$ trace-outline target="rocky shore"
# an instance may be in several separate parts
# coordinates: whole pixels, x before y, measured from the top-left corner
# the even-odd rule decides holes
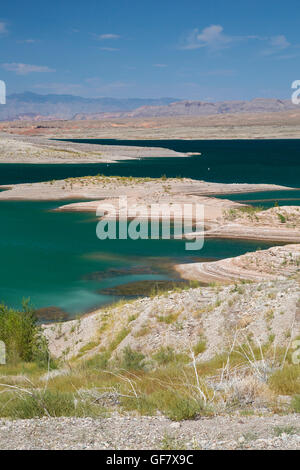
[[[213,263],[195,263],[177,266],[177,268],[184,277],[200,280],[237,281],[255,281],[242,284],[218,285],[214,287],[200,287],[167,292],[152,298],[146,297],[130,302],[123,302],[119,305],[103,308],[79,319],[57,324],[45,325],[44,329],[52,356],[69,358],[78,356],[89,344],[93,345],[85,352],[89,356],[107,348],[120,332],[126,330],[126,334],[119,343],[114,352],[116,354],[128,345],[148,355],[164,347],[169,346],[183,352],[196,345],[201,337],[205,343],[205,349],[198,359],[206,360],[225,350],[233,339],[237,329],[241,336],[251,334],[263,344],[272,335],[277,345],[285,346],[287,338],[299,331],[299,301],[300,295],[299,280],[300,245],[290,245],[283,247],[277,247]]]
[[[268,279],[268,280],[283,279],[288,276],[292,276],[299,273],[300,254],[300,244],[295,245],[277,246],[263,252],[259,251],[234,258],[230,258],[212,262],[182,264],[175,267],[182,277],[186,279],[207,282],[237,282],[243,280],[260,281]]]

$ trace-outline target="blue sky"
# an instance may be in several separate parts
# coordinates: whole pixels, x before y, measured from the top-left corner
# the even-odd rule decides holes
[[[5,80],[8,93],[19,92],[30,90],[37,93],[56,93],[73,94],[88,97],[110,96],[115,97],[169,97],[215,101],[261,97],[290,98],[292,81],[300,78],[300,28],[299,1],[265,0],[159,0],[99,0],[73,1],[65,0],[46,2],[31,0],[11,0],[0,5],[0,79]]]

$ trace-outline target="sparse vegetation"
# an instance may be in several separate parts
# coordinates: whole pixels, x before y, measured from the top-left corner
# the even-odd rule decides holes
[[[18,391],[13,395],[8,391],[2,394],[0,398],[0,417],[10,417],[14,419],[27,419],[46,416],[50,417],[73,416],[79,417],[90,416],[98,416],[103,415],[104,411],[102,407],[93,404],[91,400],[83,400],[76,393],[68,392],[44,390],[46,391],[35,390],[24,392]]]
[[[284,367],[277,370],[272,374],[269,380],[269,385],[272,390],[279,394],[285,395],[289,395],[300,394],[300,366],[293,364],[285,364]]]
[[[199,339],[199,340],[193,348],[193,350],[196,356],[204,352],[206,348],[206,342],[205,337],[204,339],[202,335]]]

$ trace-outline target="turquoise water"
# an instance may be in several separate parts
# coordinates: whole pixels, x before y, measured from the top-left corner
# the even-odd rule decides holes
[[[207,240],[202,251],[196,252],[186,251],[184,241],[178,240],[111,240],[101,241],[96,238],[96,227],[97,221],[92,214],[55,212],[50,211],[58,206],[60,202],[0,202],[1,219],[0,256],[1,261],[0,276],[0,301],[15,307],[19,306],[23,298],[29,298],[36,308],[55,306],[64,309],[71,315],[82,313],[105,303],[115,300],[113,297],[99,293],[100,289],[122,283],[145,279],[166,279],[172,277],[168,268],[164,270],[164,263],[192,261],[195,257],[208,258],[220,258],[239,255],[248,251],[269,247],[270,244],[260,242],[220,240]],[[138,268],[148,268],[149,274],[132,274],[129,270]],[[110,276],[111,268],[126,270],[118,277],[114,270]],[[92,276],[96,272],[104,273],[103,279]]]
[[[68,312],[70,316],[88,311],[100,305],[114,301],[114,297],[101,293],[101,289],[133,281],[151,279],[171,279],[174,275],[170,269],[170,264],[207,259],[216,259],[235,256],[262,248],[268,248],[271,244],[251,241],[207,240],[201,252],[186,251],[184,240],[113,240],[99,241],[95,235],[97,220],[91,214],[51,212],[60,202],[0,202],[1,224],[0,247],[0,301],[15,307],[19,306],[23,298],[29,298],[36,308],[55,306]],[[274,141],[115,141],[101,140],[94,142],[115,145],[161,146],[184,152],[201,152],[203,155],[186,158],[158,158],[120,162],[115,164],[61,164],[57,165],[0,164],[0,184],[7,185],[15,183],[41,181],[77,176],[94,175],[100,173],[108,175],[159,177],[164,174],[169,177],[182,176],[209,181],[223,182],[274,183],[299,188],[300,162],[300,140]],[[224,196],[232,199],[269,207],[276,201],[280,204],[299,204],[300,190],[278,192],[270,192]]]

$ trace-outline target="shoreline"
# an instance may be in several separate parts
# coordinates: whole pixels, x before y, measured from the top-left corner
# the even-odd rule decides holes
[[[220,282],[221,284],[232,283],[240,281],[250,281],[254,282],[271,281],[278,279],[283,279],[294,274],[299,273],[299,269],[296,268],[297,260],[300,255],[300,244],[298,243],[272,247],[262,252],[257,251],[236,257],[222,259],[217,261],[180,264],[176,265],[175,268],[182,278],[191,281],[195,280],[208,283],[215,282]],[[287,263],[286,267],[281,266],[283,262]],[[296,266],[289,266],[294,263]]]
[[[300,129],[295,112],[289,113],[280,113],[228,115],[204,116],[187,116],[148,118],[115,119],[83,121],[62,120],[52,121],[22,121],[0,122],[0,163],[54,164],[67,163],[71,164],[82,163],[114,163],[126,160],[135,160],[151,158],[181,157],[186,158],[198,154],[200,159],[202,152],[196,151],[180,152],[164,147],[141,147],[124,144],[120,145],[74,142],[74,140],[100,140],[104,139],[125,141],[146,140],[210,141],[281,140],[299,140]]]
[[[82,143],[77,143],[66,140],[52,140],[43,136],[38,136],[30,137],[14,134],[8,134],[0,131],[0,163],[7,164],[62,164],[105,163],[109,164],[114,163],[118,163],[125,160],[137,160],[151,158],[165,158],[169,157],[188,158],[188,154],[161,147],[116,146]]]
[[[262,303],[264,298],[264,289],[255,287],[260,285],[267,289],[274,283],[280,287],[281,291],[287,295],[286,288],[292,286],[295,293],[295,303],[294,307],[297,322],[300,321],[299,310],[296,304],[299,297],[299,283],[296,278],[299,274],[299,268],[297,263],[300,255],[300,244],[292,245],[276,246],[265,250],[247,253],[243,255],[218,261],[180,264],[176,266],[177,272],[186,280],[209,283],[209,285],[176,291],[174,290],[167,293],[159,293],[153,297],[147,296],[122,302],[104,306],[87,313],[78,319],[72,319],[60,322],[52,322],[42,325],[45,334],[49,342],[51,352],[56,358],[68,351],[67,358],[77,357],[82,349],[86,352],[80,357],[88,358],[105,348],[117,333],[116,325],[120,331],[126,323],[128,315],[138,312],[138,318],[132,325],[131,331],[117,347],[116,352],[121,350],[129,344],[139,347],[143,346],[146,351],[156,349],[165,341],[170,342],[170,346],[178,345],[179,337],[182,345],[186,344],[186,338],[183,330],[180,334],[172,325],[156,324],[163,332],[167,327],[171,336],[157,336],[153,330],[153,341],[145,343],[143,336],[137,334],[146,322],[151,323],[156,315],[165,308],[169,311],[170,305],[179,309],[182,320],[189,322],[192,318],[196,328],[193,334],[197,335],[198,316],[185,318],[185,310],[181,308],[181,303],[184,298],[187,302],[186,308],[190,308],[190,301],[195,303],[194,307],[196,311],[200,309],[203,301],[207,305],[215,305],[216,310],[213,317],[209,308],[202,314],[207,316],[209,328],[214,328],[214,322],[221,321],[222,313],[222,306],[218,306],[219,294],[223,292],[224,302],[228,296],[236,301],[239,296],[235,294],[249,291],[249,297],[244,308],[248,308],[247,302],[257,302],[256,294],[262,296]],[[102,319],[106,318],[108,314],[114,321],[101,337],[101,341],[86,351],[84,346],[92,343],[96,340]],[[202,355],[202,360],[210,359],[216,352],[214,342],[207,333],[206,337],[212,346]],[[278,336],[285,334],[278,324]],[[292,311],[286,310],[284,314],[293,317]],[[80,325],[76,333],[71,333],[76,325]],[[226,333],[221,330],[217,333],[224,336],[225,343]],[[254,314],[264,316],[258,308]],[[231,285],[240,285],[241,292]],[[231,311],[231,305],[226,303],[229,314]],[[264,333],[268,339],[268,327]],[[276,301],[284,298],[282,293]],[[57,329],[62,330],[60,335],[57,335]],[[268,302],[263,307],[268,310]],[[146,333],[152,336],[152,330]],[[256,304],[262,308],[260,301]],[[235,314],[242,315],[238,310]],[[226,321],[226,314],[222,321]],[[199,301],[194,298],[199,296]]]

